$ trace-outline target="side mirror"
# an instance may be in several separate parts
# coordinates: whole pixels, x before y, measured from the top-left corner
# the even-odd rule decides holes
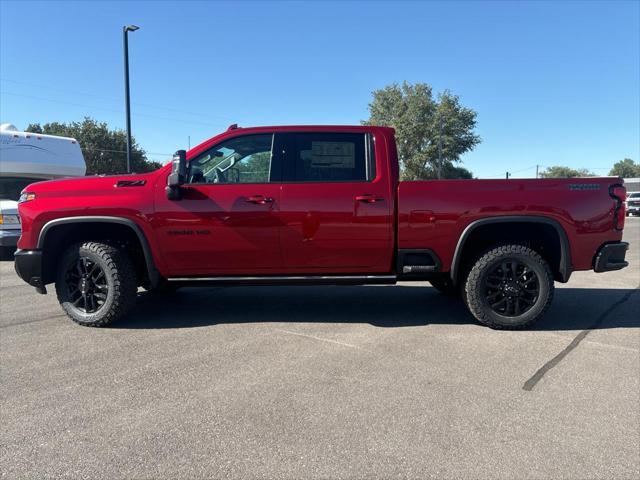
[[[184,150],[178,150],[173,156],[171,172],[167,179],[167,186],[165,190],[167,195],[167,198],[171,200],[179,200],[181,196],[180,186],[185,183],[187,174],[186,151]]]

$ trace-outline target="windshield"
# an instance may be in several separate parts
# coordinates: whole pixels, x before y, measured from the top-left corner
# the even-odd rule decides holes
[[[0,199],[18,201],[21,191],[30,184],[42,180],[38,179],[21,177],[0,177]]]
[[[633,192],[635,193],[630,193],[628,198],[632,198],[635,199],[640,198],[640,192]]]

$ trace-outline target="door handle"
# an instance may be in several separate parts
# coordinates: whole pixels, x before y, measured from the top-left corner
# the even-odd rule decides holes
[[[373,203],[385,200],[382,198],[378,198],[373,195],[369,194],[365,194],[363,195],[359,195],[355,197],[355,200],[359,202],[368,203]]]
[[[263,204],[272,203],[274,198],[266,197],[263,195],[253,195],[248,197],[247,197],[245,201],[251,203],[265,205]]]

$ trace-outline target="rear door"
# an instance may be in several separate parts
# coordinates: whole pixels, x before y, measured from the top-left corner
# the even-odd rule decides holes
[[[283,164],[283,180],[280,199],[281,241],[284,264],[288,272],[306,273],[381,273],[389,271],[393,254],[392,231],[393,200],[382,167],[376,165],[374,139],[368,132],[338,133],[319,132],[286,133]]]

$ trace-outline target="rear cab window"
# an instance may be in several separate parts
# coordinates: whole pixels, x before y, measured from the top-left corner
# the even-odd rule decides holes
[[[285,158],[285,166],[284,181],[295,182],[365,182],[373,180],[375,176],[372,142],[370,134],[362,133],[345,133],[319,132],[317,133],[294,133],[288,134],[287,151]]]

